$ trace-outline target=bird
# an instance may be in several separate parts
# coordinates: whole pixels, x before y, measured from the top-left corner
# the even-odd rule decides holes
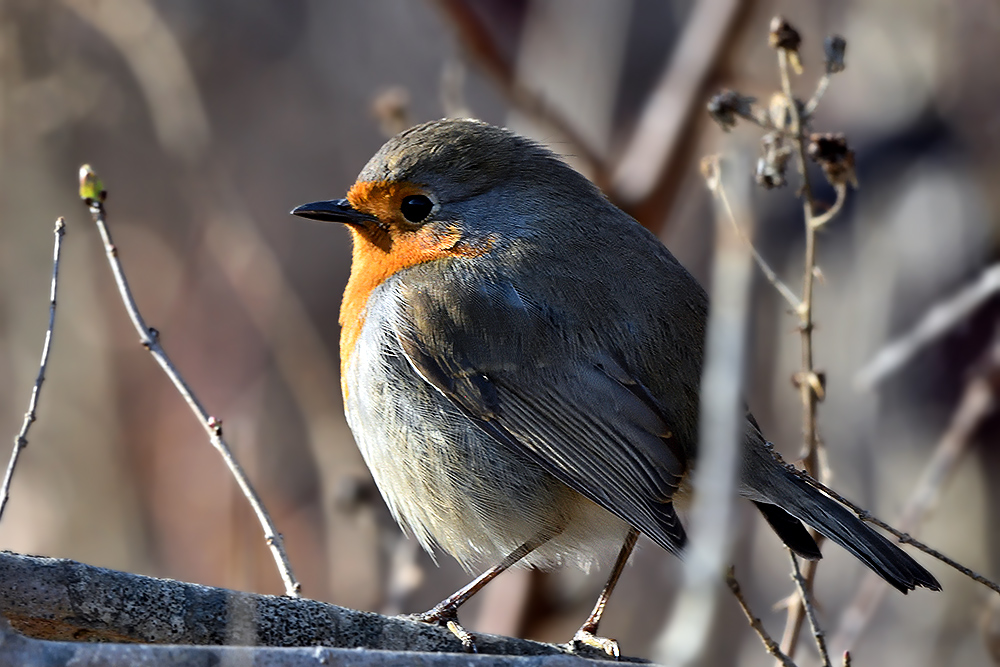
[[[617,642],[597,635],[603,609],[641,532],[666,551],[682,556],[687,534],[676,512],[697,462],[699,391],[709,300],[703,288],[660,241],[548,148],[506,129],[473,119],[445,119],[417,125],[388,140],[368,162],[344,198],[302,204],[290,213],[308,219],[345,224],[352,238],[352,266],[340,310],[341,381],[347,420],[372,476],[394,518],[430,552],[442,548],[469,570],[479,564],[493,564],[472,582],[415,619],[447,626],[472,649],[475,640],[458,622],[457,609],[497,575],[514,564],[540,568],[614,564],[594,610],[571,641],[571,646],[588,645],[618,656]],[[819,491],[778,461],[749,410],[742,426],[738,494],[754,503],[781,541],[796,555],[815,560],[823,554],[803,523],[843,547],[899,591],[941,588],[931,573],[833,499]]]

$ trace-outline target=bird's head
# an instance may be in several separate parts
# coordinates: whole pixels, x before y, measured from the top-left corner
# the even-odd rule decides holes
[[[483,252],[493,245],[543,227],[566,207],[580,206],[582,198],[602,198],[592,185],[544,147],[502,128],[469,119],[450,119],[421,124],[390,139],[369,161],[344,199],[314,202],[297,207],[292,213],[305,218],[345,223],[354,234],[356,254],[360,248],[364,254],[383,255],[399,268],[443,256]]]

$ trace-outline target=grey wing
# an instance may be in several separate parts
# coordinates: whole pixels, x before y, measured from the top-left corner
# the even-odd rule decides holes
[[[469,280],[444,290],[401,283],[400,289],[409,315],[398,324],[396,333],[405,355],[414,370],[452,402],[478,427],[501,443],[527,453],[559,480],[626,521],[668,550],[678,554],[685,544],[685,533],[671,502],[688,468],[684,452],[671,431],[666,412],[644,386],[632,377],[608,350],[574,354],[553,323],[538,309],[528,306],[509,282]]]

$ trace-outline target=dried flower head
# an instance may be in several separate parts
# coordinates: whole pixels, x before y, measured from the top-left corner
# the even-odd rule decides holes
[[[846,40],[842,37],[838,35],[831,35],[826,38],[824,42],[826,73],[831,74],[838,73],[844,70],[846,66],[844,60],[846,48]]]
[[[775,16],[770,23],[769,43],[772,48],[793,51],[797,51],[801,43],[801,37],[798,31],[782,16]]]
[[[710,115],[726,132],[736,125],[736,115],[750,120],[754,120],[752,105],[756,98],[742,95],[735,91],[726,89],[716,94],[708,101],[707,108]]]
[[[828,181],[835,187],[842,186],[849,183],[854,187],[858,186],[855,170],[855,156],[853,150],[849,149],[845,135],[841,133],[815,133],[810,136],[810,140],[807,150],[808,156],[820,165]]]
[[[801,43],[801,37],[798,31],[781,16],[776,16],[771,20],[769,35],[769,43],[771,47],[779,50],[788,55],[788,61],[797,74],[802,74],[802,65],[798,49]]]

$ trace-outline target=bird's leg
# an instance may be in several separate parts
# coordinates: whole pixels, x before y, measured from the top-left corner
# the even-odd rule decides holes
[[[597,636],[598,627],[606,605],[612,593],[636,543],[639,533],[636,529],[630,528],[610,575],[590,615],[575,635],[570,645],[575,646],[581,644],[598,649],[615,658],[620,658],[619,646],[615,640]]]
[[[459,624],[457,616],[457,609],[466,602],[497,576],[562,531],[542,531],[506,556],[499,564],[488,569],[471,582],[426,612],[406,616],[407,619],[446,627],[461,640],[466,650],[470,652],[476,652],[474,637]]]

